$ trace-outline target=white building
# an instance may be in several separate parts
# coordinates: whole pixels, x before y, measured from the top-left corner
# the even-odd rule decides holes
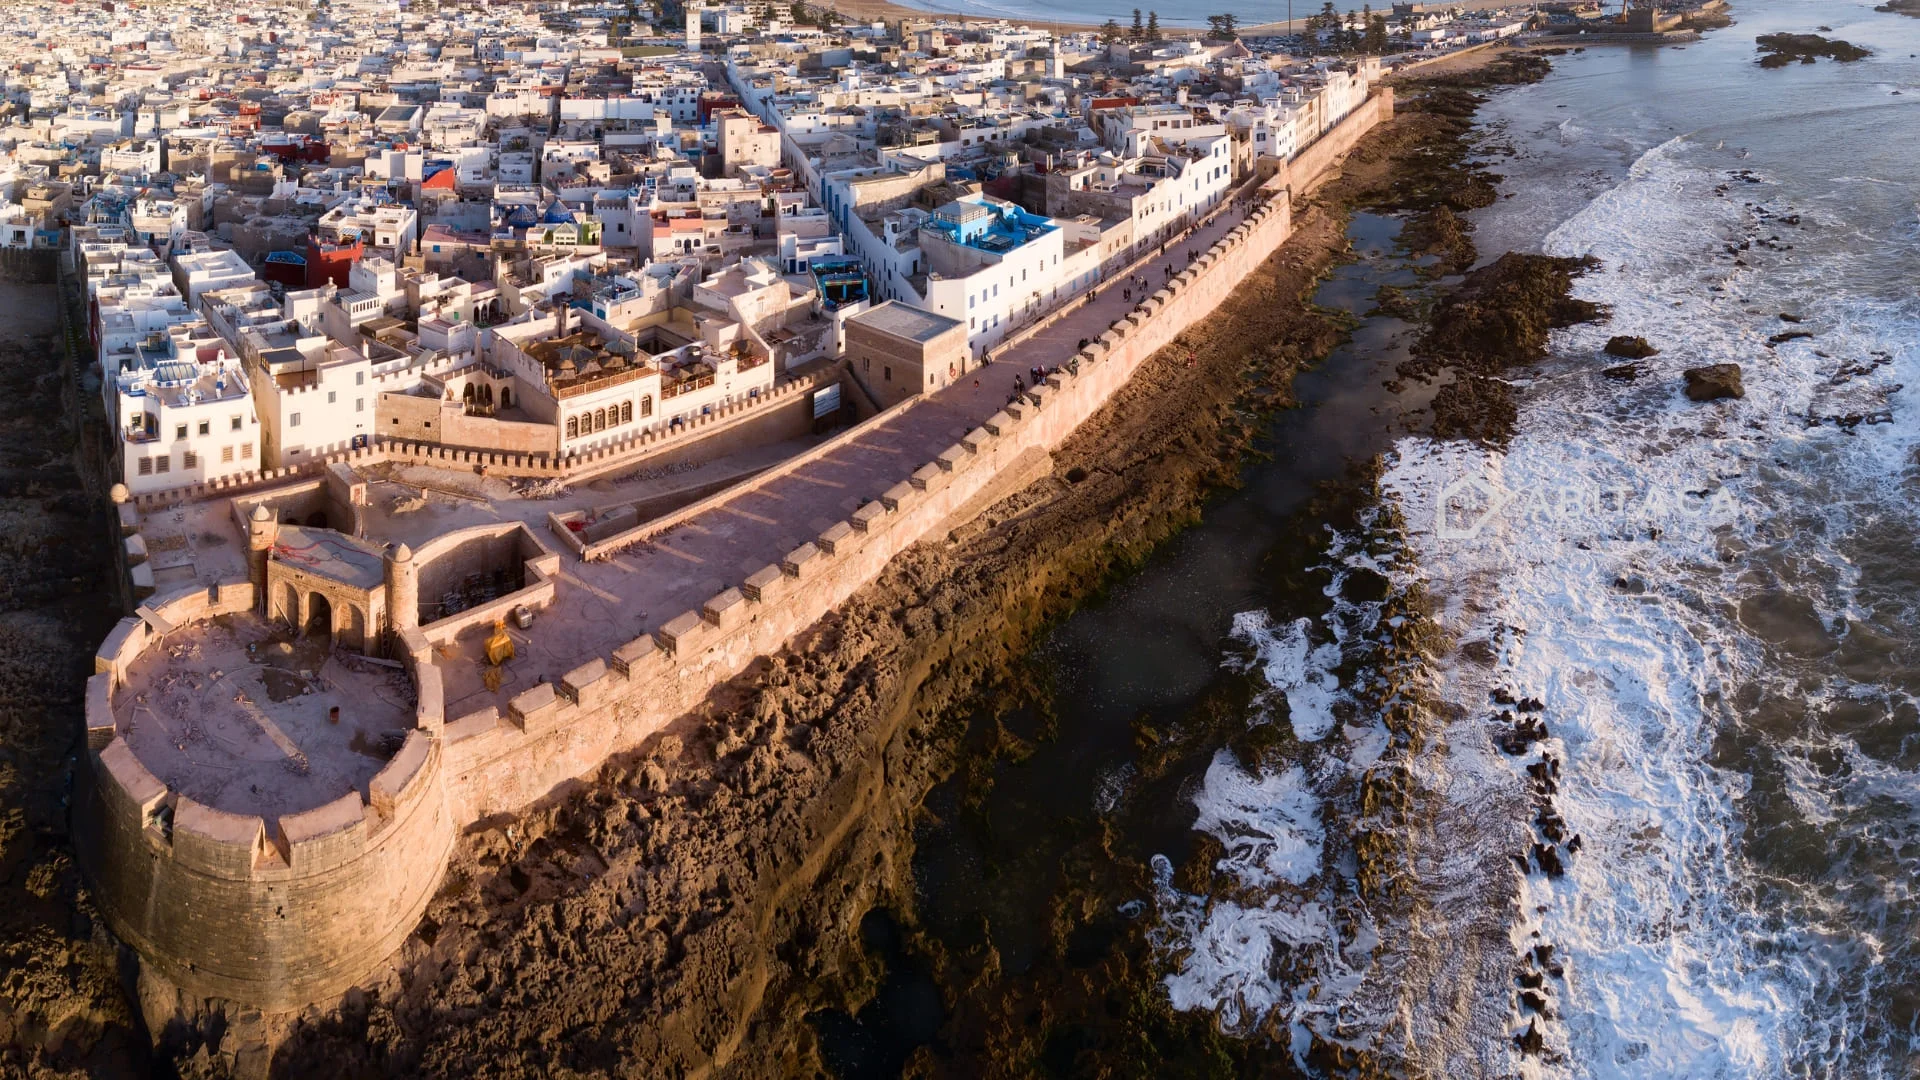
[[[201,297],[210,291],[244,285],[257,280],[254,271],[238,254],[230,250],[214,250],[202,252],[176,254],[171,259],[174,283],[180,295],[185,298],[189,310],[198,311]]]
[[[243,368],[229,349],[203,322],[176,324],[139,340],[124,370],[109,382],[118,435],[121,480],[135,494],[179,487],[260,468],[258,423]]]
[[[925,267],[920,307],[967,324],[969,346],[981,351],[1052,307],[1060,297],[1064,243],[1062,231],[1054,220],[1034,215],[1013,204],[987,196],[976,196],[941,206],[921,227],[917,236]]]

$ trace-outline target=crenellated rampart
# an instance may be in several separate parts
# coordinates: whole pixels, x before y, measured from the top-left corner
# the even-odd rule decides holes
[[[663,518],[619,522],[594,536],[574,536],[556,516],[548,522],[572,553],[553,555],[520,523],[481,526],[440,537],[411,555],[424,582],[436,582],[436,565],[520,557],[526,573],[518,591],[449,619],[399,629],[400,657],[414,683],[414,726],[390,761],[361,789],[274,821],[204,806],[173,791],[140,762],[116,728],[113,704],[132,664],[172,627],[253,609],[255,596],[245,581],[173,595],[121,623],[103,643],[85,697],[92,787],[77,803],[83,854],[112,927],[166,977],[195,993],[287,1010],[336,995],[391,953],[410,934],[438,882],[459,826],[525,806],[694,709],[718,685],[783,646],[876,577],[902,550],[947,530],[1049,471],[1052,451],[1113,398],[1147,359],[1217,307],[1290,235],[1291,193],[1311,186],[1364,132],[1392,113],[1392,95],[1382,91],[1308,152],[1262,185],[1271,197],[1159,290],[1077,353],[1072,362],[807,541],[605,656],[584,655],[560,678],[524,689],[505,703],[450,717],[439,656],[462,633],[523,603],[536,608],[552,600],[566,559],[604,557],[834,452],[837,439]]]
[[[416,923],[441,876],[456,831],[445,797],[440,744],[426,731],[414,730],[363,790],[345,791],[328,803],[269,822],[259,816],[227,812],[173,792],[141,762],[117,729],[112,702],[134,660],[163,637],[162,629],[251,610],[255,596],[250,582],[229,582],[179,593],[142,609],[142,617],[123,620],[103,644],[87,689],[85,711],[92,768],[74,807],[82,857],[112,929],[173,983],[193,993],[288,1010],[341,992],[397,948]]]

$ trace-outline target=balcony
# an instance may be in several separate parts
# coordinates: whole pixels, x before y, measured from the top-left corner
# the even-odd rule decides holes
[[[703,368],[676,374],[669,374],[663,378],[661,396],[663,400],[671,399],[686,393],[712,386],[715,380],[715,374],[712,370]]]

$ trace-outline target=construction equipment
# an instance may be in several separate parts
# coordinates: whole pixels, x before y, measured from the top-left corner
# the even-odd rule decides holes
[[[483,683],[490,692],[498,692],[504,678],[504,665],[515,657],[514,641],[507,631],[505,619],[495,619],[494,631],[484,644],[484,654],[487,666],[483,673]]]
[[[515,647],[512,637],[507,633],[505,619],[494,619],[494,632],[485,644],[485,655],[489,665],[498,666],[513,659],[515,655]]]

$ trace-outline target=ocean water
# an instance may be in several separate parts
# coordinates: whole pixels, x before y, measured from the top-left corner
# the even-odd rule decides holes
[[[1366,962],[1302,883],[1342,872],[1309,801],[1332,769],[1368,767],[1384,752],[1378,738],[1346,737],[1340,670],[1357,617],[1341,602],[1319,618],[1252,608],[1238,615],[1222,661],[1260,672],[1313,752],[1304,769],[1254,775],[1218,758],[1185,796],[1195,828],[1228,843],[1233,897],[1187,897],[1164,885],[1157,900],[1175,1005],[1216,1011],[1227,1030],[1251,1030],[1268,1016],[1359,1044],[1421,1056],[1454,1074],[1592,1077],[1904,1077],[1920,1073],[1920,904],[1920,618],[1920,420],[1920,20],[1875,12],[1866,0],[1752,0],[1736,5],[1737,24],[1685,49],[1593,49],[1560,58],[1546,82],[1500,92],[1480,116],[1505,199],[1475,217],[1484,257],[1512,248],[1597,259],[1575,292],[1612,309],[1610,321],[1557,333],[1550,360],[1521,380],[1519,432],[1505,453],[1405,436],[1388,452],[1384,499],[1406,524],[1398,553],[1334,542],[1330,563],[1369,559],[1400,589],[1424,591],[1449,642],[1419,674],[1438,735],[1394,759],[1439,809],[1409,887],[1427,903],[1418,935],[1385,920],[1359,938],[1379,947]],[[1877,53],[1862,63],[1756,68],[1754,35],[1821,27]],[[1501,751],[1498,695],[1538,699],[1549,737],[1520,755]],[[1716,362],[1742,365],[1745,399],[1702,404],[1684,398],[1682,370]],[[1661,350],[1632,381],[1602,377],[1611,334],[1640,334]],[[1538,1012],[1520,1006],[1520,956],[1549,945]],[[1548,876],[1526,851],[1553,838],[1536,824],[1543,804],[1556,816],[1563,876]],[[1523,770],[1545,754],[1558,766],[1550,797]],[[1534,1024],[1543,1051],[1525,1057],[1509,1038]],[[1464,940],[1506,947],[1458,953]]]

